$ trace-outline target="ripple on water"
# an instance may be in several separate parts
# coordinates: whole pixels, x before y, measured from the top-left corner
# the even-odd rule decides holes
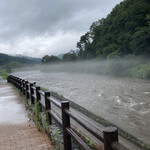
[[[67,98],[84,107],[94,113],[106,119],[132,134],[137,137],[142,138],[148,143],[150,138],[150,134],[148,134],[150,126],[150,122],[148,118],[150,115],[149,107],[150,109],[150,81],[136,79],[120,78],[106,77],[98,75],[86,74],[78,74],[62,73],[64,74],[58,73],[49,73],[35,72],[33,71],[28,73],[24,72],[20,73],[16,73],[16,75],[29,80],[29,81],[34,80],[40,85],[48,88],[53,91],[55,91],[63,95]],[[145,125],[146,123],[147,128],[143,127],[143,121]],[[28,75],[32,75],[32,78]],[[76,87],[77,89],[71,88]],[[144,131],[147,130],[147,132]],[[139,129],[140,126],[140,131]]]

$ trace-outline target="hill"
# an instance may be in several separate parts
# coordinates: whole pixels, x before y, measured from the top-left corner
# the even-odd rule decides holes
[[[18,62],[22,64],[37,64],[41,63],[41,59],[39,58],[30,57],[26,56],[11,56],[6,54],[0,53],[0,66],[2,66],[9,63],[15,61],[13,62]]]
[[[80,40],[77,44],[78,51],[79,51],[78,56],[83,59],[96,58],[96,57],[109,58],[119,56],[123,57],[130,54],[131,55],[143,55],[150,56],[150,0],[125,0],[120,3],[121,4],[116,5],[113,9],[110,14],[108,14],[106,18],[103,18],[97,21],[92,24],[89,31],[82,36],[81,35]]]

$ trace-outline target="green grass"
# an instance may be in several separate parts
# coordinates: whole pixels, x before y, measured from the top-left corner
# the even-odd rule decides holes
[[[150,63],[146,64],[138,65],[137,67],[131,68],[127,70],[126,69],[125,75],[131,77],[135,78],[150,79]]]
[[[4,70],[6,69],[0,69],[0,75],[3,79],[7,79],[8,75],[8,73]]]
[[[40,111],[40,107],[39,102],[38,103],[36,99],[35,98],[34,106],[32,110],[33,110],[33,116],[34,116],[33,120],[38,130],[41,131],[42,129],[42,123]]]

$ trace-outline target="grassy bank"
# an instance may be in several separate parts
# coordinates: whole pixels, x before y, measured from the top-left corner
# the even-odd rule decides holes
[[[128,77],[146,79],[150,79],[150,60],[148,57],[144,57],[140,56],[140,57],[129,55],[131,56],[122,57],[124,58],[118,56],[112,58],[102,59],[96,59],[81,61],[71,62],[67,62],[52,64],[42,65],[38,68],[43,72],[60,72],[79,73],[87,73],[95,74],[112,76],[121,77]]]
[[[107,60],[105,67],[105,70],[104,71],[106,75],[116,76],[125,77],[139,78],[144,79],[150,79],[150,62],[148,60],[144,60],[144,58],[134,59],[126,58],[128,59],[117,59]]]
[[[4,70],[6,69],[0,69],[0,75],[3,79],[7,79],[8,75],[8,73]]]
[[[137,67],[133,68],[131,68],[125,71],[124,74],[125,76],[137,78],[146,79],[150,79],[150,63],[148,64],[138,65]]]

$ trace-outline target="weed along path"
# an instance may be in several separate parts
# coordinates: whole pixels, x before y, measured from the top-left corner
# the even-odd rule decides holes
[[[0,83],[0,150],[53,150],[53,148],[50,143],[48,136],[43,132],[39,132],[35,126],[32,122],[28,120],[27,114],[23,101],[23,99],[19,94],[10,84],[4,83]]]

